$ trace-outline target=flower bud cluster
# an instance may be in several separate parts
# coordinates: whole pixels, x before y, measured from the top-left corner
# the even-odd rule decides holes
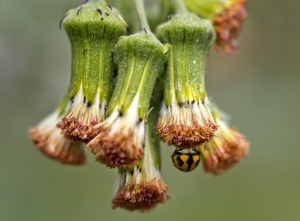
[[[88,0],[83,5],[68,11],[61,21],[71,43],[72,59],[70,84],[66,94],[55,111],[34,127],[29,130],[30,138],[42,152],[52,159],[68,164],[80,165],[85,163],[84,147],[94,155],[96,161],[110,168],[118,168],[119,174],[116,191],[112,201],[113,208],[121,207],[128,210],[149,211],[170,198],[168,193],[169,187],[162,179],[161,172],[160,140],[176,148],[172,157],[174,166],[185,172],[194,170],[202,159],[205,171],[219,174],[238,162],[248,153],[249,145],[244,136],[227,125],[215,104],[211,104],[205,89],[205,67],[211,45],[218,44],[227,54],[231,52],[227,47],[231,46],[239,31],[239,27],[227,38],[223,38],[221,29],[227,29],[218,14],[226,14],[226,23],[231,25],[246,18],[235,12],[242,9],[242,1],[232,3],[234,9],[227,4],[225,12],[221,10],[224,5],[218,6],[218,13],[214,4],[208,4],[208,1],[186,1],[188,7],[198,2],[201,9],[211,9],[206,14],[208,19],[202,18],[186,9],[183,0],[175,0],[169,1],[176,13],[167,21],[159,25],[154,34],[149,28],[142,0],[133,0],[137,16],[134,24],[128,25],[119,11],[102,0]],[[128,32],[128,27],[139,26],[139,31]],[[214,23],[210,21],[213,17]]]

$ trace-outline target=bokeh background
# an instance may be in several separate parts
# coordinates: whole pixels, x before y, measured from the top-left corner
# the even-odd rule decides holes
[[[251,143],[251,153],[240,164],[221,176],[214,176],[204,173],[201,167],[190,173],[182,173],[174,168],[170,158],[173,148],[165,146],[162,148],[163,160],[162,174],[165,181],[170,187],[171,201],[146,214],[128,212],[120,209],[112,210],[110,202],[113,195],[114,184],[117,172],[106,168],[94,162],[93,157],[89,153],[87,166],[80,167],[64,166],[44,157],[28,139],[27,130],[53,111],[69,83],[70,67],[70,47],[65,32],[59,30],[58,25],[60,19],[67,10],[81,4],[83,0],[38,0],[0,0],[0,186],[0,220],[4,221],[103,220],[174,220],[218,220],[256,220],[289,221],[300,220],[300,148],[299,144],[300,72],[299,15],[300,1],[292,0],[277,0],[249,1],[247,5],[249,16],[240,39],[241,52],[233,58],[223,57],[212,51],[208,63],[206,79],[208,91],[223,110],[231,115],[232,121],[248,138]]]

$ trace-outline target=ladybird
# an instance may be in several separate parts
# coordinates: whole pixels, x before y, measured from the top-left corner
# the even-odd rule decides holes
[[[181,153],[182,149],[176,149],[173,153],[171,157],[173,161],[174,166],[178,169],[184,172],[188,172],[192,171],[199,165],[200,159],[200,152],[193,148],[192,151],[194,152]]]

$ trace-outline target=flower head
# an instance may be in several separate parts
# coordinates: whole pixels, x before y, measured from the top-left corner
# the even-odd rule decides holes
[[[169,197],[168,192],[169,188],[162,179],[159,170],[160,166],[159,145],[158,137],[155,138],[155,133],[150,132],[156,128],[150,129],[147,124],[147,133],[145,143],[145,155],[142,161],[136,166],[132,169],[121,169],[119,174],[118,185],[117,183],[118,188],[114,197],[112,201],[113,208],[120,207],[131,211],[134,210],[138,210],[143,212],[148,211],[156,207],[157,204],[164,203]]]
[[[246,0],[184,0],[190,10],[212,21],[216,32],[216,38],[215,47],[218,52],[223,52],[230,56],[235,54],[238,48],[237,39],[242,29],[242,24],[247,17],[247,12],[245,8]]]
[[[102,0],[96,1],[88,1],[76,9],[70,10],[63,19],[62,23],[65,29],[71,43],[72,53],[72,58],[71,77],[69,95],[69,107],[66,114],[58,124],[65,136],[69,139],[82,141],[87,143],[97,135],[93,128],[94,125],[102,122],[105,118],[105,110],[111,96],[111,86],[113,67],[113,55],[115,43],[120,36],[126,33],[127,25],[116,9],[107,4]]]
[[[147,178],[147,174],[139,168],[135,167],[132,171],[124,171],[120,172],[119,179],[119,187],[115,196],[112,201],[113,207],[114,208],[120,207],[131,211],[138,210],[144,212],[149,211],[154,208],[160,203],[164,203],[169,197],[168,193],[169,187],[165,184],[160,176],[160,174],[156,174],[156,176],[151,178]]]
[[[104,100],[100,104],[99,93],[97,93],[93,103],[87,101],[85,97],[81,86],[78,92],[75,97],[72,97],[69,103],[69,107],[66,113],[68,113],[58,122],[57,126],[62,129],[64,136],[69,139],[75,141],[80,141],[87,142],[94,138],[98,134],[93,128],[93,126],[103,121],[105,115],[106,101]]]
[[[61,134],[61,130],[55,126],[61,120],[63,111],[66,107],[67,99],[66,95],[64,99],[61,103],[58,109],[43,120],[35,127],[34,127],[29,130],[29,135],[32,140],[41,151],[47,156],[63,163],[68,164],[80,165],[85,163],[85,156],[83,150],[82,144],[79,142],[74,142],[67,139]]]
[[[216,121],[219,126],[218,130],[215,137],[210,141],[200,146],[201,156],[203,160],[203,164],[206,171],[211,173],[218,174],[222,173],[237,163],[248,154],[249,150],[249,144],[245,137],[241,134],[234,128],[230,128],[224,120],[221,113],[217,113],[219,114],[214,114]]]
[[[120,116],[120,112],[116,108],[113,112],[104,122],[100,124],[95,127],[99,133],[93,140],[88,143],[88,149],[95,155],[95,159],[99,162],[107,166],[112,168],[116,167],[129,166],[133,166],[138,163],[141,158],[143,157],[144,153],[142,143],[143,145],[144,133],[144,121],[140,119],[137,112],[138,106],[138,96],[136,96],[131,105],[125,113]]]
[[[210,112],[209,105],[209,100],[207,99],[203,102],[195,102],[187,103],[179,105],[174,100],[172,105],[168,106],[164,103],[161,109],[160,116],[157,126],[157,131],[160,137],[163,141],[173,145],[177,147],[184,148],[191,148],[204,142],[208,141],[214,137],[217,126]]]
[[[95,156],[97,161],[111,168],[118,167],[126,167],[136,165],[144,155],[143,147],[145,122],[148,114],[148,109],[157,75],[161,67],[166,60],[164,47],[156,38],[153,34],[142,32],[126,37],[122,37],[118,42],[116,48],[116,56],[119,68],[119,74],[115,90],[107,109],[108,118],[103,122],[94,127],[98,134],[95,138],[88,143],[88,148]]]
[[[224,52],[229,55],[234,55],[238,48],[238,44],[237,39],[240,33],[242,28],[242,24],[247,17],[247,12],[245,6],[246,0],[235,0],[221,11],[220,13],[213,18],[214,26],[216,30],[217,35],[216,44],[215,44],[217,51]]]
[[[161,161],[160,154],[160,144],[158,136],[157,137],[155,126],[157,122],[159,111],[159,106],[162,100],[162,83],[161,78],[156,83],[157,90],[155,91],[151,100],[151,106],[153,108],[149,115],[146,126],[146,133],[144,145],[144,158],[134,168],[120,169],[119,174],[116,193],[112,201],[113,208],[120,207],[131,211],[136,210],[144,212],[155,208],[157,204],[165,202],[169,197],[168,193],[169,187],[164,182],[161,177],[160,170]],[[160,77],[163,77],[162,73]]]
[[[164,100],[157,126],[157,132],[162,140],[179,148],[190,148],[200,144],[209,140],[213,137],[217,127],[210,112],[209,106],[209,102],[206,96],[204,77],[207,55],[214,38],[214,31],[209,21],[200,18],[192,13],[186,13],[184,14],[177,14],[172,17],[170,21],[159,26],[157,33],[159,38],[164,42],[170,43],[172,46],[170,50],[167,71],[167,76],[165,85]]]

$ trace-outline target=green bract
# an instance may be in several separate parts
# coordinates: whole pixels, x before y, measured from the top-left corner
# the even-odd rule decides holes
[[[205,67],[207,55],[214,39],[214,31],[210,22],[206,20],[199,18],[195,14],[182,11],[182,13],[174,15],[170,21],[158,27],[157,36],[163,41],[172,45],[169,56],[168,62],[164,96],[165,101],[161,108],[160,117],[157,126],[158,134],[163,141],[182,149],[184,148],[188,149],[207,141],[213,137],[217,127],[211,115],[209,108],[209,102],[206,95],[204,79]]]
[[[118,38],[126,33],[126,24],[116,9],[109,7],[104,0],[95,1],[89,1],[80,7],[69,11],[63,22],[64,27],[71,43],[72,53],[72,70],[70,96],[74,98],[77,94],[82,84],[84,95],[88,102],[94,102],[98,89],[100,95],[99,100],[108,102],[111,90],[112,59],[114,46]]]
[[[116,46],[116,57],[118,64],[118,72],[119,74],[116,86],[111,100],[108,106],[107,115],[110,115],[117,107],[121,114],[124,114],[136,96],[138,96],[138,114],[139,118],[145,120],[154,86],[159,70],[161,69],[166,60],[166,45],[165,47],[158,41],[154,35],[143,33],[138,33],[127,37],[120,38]]]
[[[117,10],[106,4],[106,2],[101,0],[89,1],[78,8],[69,11],[63,20],[63,24],[71,43],[72,53],[72,57],[71,78],[69,94],[71,100],[69,109],[66,115],[58,125],[63,131],[66,137],[87,142],[97,135],[92,126],[103,121],[105,117],[105,109],[110,99],[111,95],[113,64],[113,55],[115,44],[118,38],[126,33],[127,25]]]
[[[210,22],[200,18],[194,14],[190,13],[186,14],[178,14],[172,17],[170,21],[158,27],[157,34],[159,39],[172,45],[168,63],[168,73],[165,88],[165,101],[167,106],[171,105],[174,94],[175,93],[177,103],[195,101],[197,102],[204,101],[206,93],[205,90],[204,77],[207,54],[214,40],[214,30]]]
[[[102,123],[97,126],[98,134],[93,140],[88,143],[89,150],[96,156],[96,160],[105,165],[112,168],[117,167],[130,167],[136,165],[144,155],[143,146],[145,135],[145,121],[147,120],[148,110],[153,89],[158,73],[161,69],[166,59],[166,54],[168,46],[163,46],[152,33],[148,34],[144,32],[141,32],[130,36],[120,38],[116,46],[116,58],[118,65],[118,77],[116,86],[111,100],[108,106],[107,111],[108,118]]]

